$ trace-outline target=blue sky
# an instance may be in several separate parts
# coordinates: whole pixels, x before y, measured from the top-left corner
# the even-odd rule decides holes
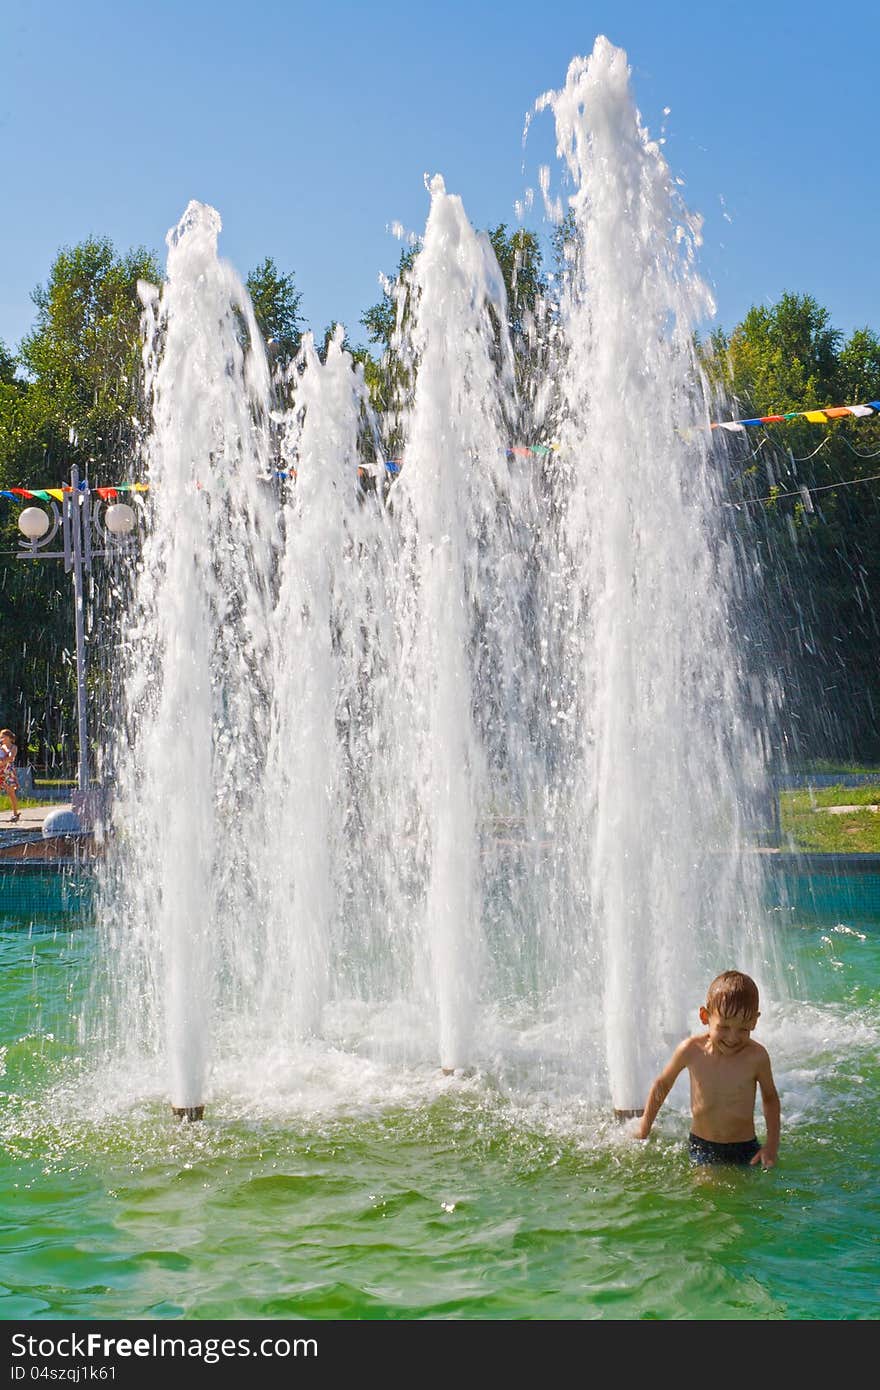
[[[729,329],[753,302],[772,302],[785,290],[812,293],[846,334],[866,324],[880,332],[880,293],[875,269],[878,215],[876,142],[879,6],[859,1],[831,6],[800,0],[692,3],[639,0],[511,0],[506,5],[448,0],[441,5],[379,0],[369,5],[326,0],[321,3],[89,0],[0,0],[0,339],[13,348],[33,322],[32,287],[45,281],[57,249],[93,234],[109,236],[120,251],[142,244],[165,258],[165,235],[192,197],[216,206],[223,220],[220,250],[243,276],[267,255],[296,278],[307,323],[319,333],[335,317],[346,323],[352,341],[365,341],[358,317],[379,295],[378,275],[395,268],[400,248],[390,226],[422,232],[429,207],[423,175],[441,173],[477,227],[516,222],[515,205],[536,182],[538,165],[552,163],[555,192],[562,188],[550,113],[536,117],[523,148],[524,120],[542,91],[562,86],[571,57],[589,52],[600,32],[627,51],[635,100],[652,135],[666,135],[665,154],[690,208],[706,218],[700,269],[716,295],[717,321]],[[540,196],[527,224],[540,231]]]

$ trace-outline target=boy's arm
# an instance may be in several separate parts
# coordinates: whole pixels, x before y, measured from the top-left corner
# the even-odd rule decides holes
[[[638,1139],[647,1139],[657,1114],[668,1095],[677,1077],[686,1066],[692,1040],[687,1038],[678,1047],[665,1067],[652,1084],[637,1133]]]
[[[773,1080],[770,1059],[766,1052],[762,1047],[757,1070],[757,1081],[761,1091],[762,1105],[766,1128],[766,1136],[764,1144],[752,1161],[752,1166],[759,1163],[765,1168],[773,1167],[777,1160],[780,1135],[780,1125],[781,1109],[779,1096]]]

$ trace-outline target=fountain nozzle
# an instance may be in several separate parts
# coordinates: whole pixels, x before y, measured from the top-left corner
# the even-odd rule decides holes
[[[204,1105],[196,1105],[194,1106],[172,1106],[173,1114],[178,1118],[186,1122],[202,1121],[204,1114]]]

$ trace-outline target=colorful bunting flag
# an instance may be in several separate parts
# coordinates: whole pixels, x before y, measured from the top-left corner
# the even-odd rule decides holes
[[[812,423],[823,424],[835,419],[850,416],[861,418],[880,412],[880,401],[872,401],[868,403],[848,406],[836,406],[806,411],[797,411],[760,417],[712,423],[710,429],[723,429],[730,432],[744,431],[749,428],[772,423],[780,423],[802,418]]]
[[[865,403],[843,406],[834,406],[818,409],[711,423],[710,428],[738,433],[762,425],[787,422],[797,419],[805,419],[811,423],[822,424],[848,416],[862,418],[880,413],[880,399]],[[14,500],[21,499],[62,502],[64,495],[74,490],[65,483],[59,488],[13,488],[0,491],[0,496]],[[149,491],[150,484],[135,482],[92,488],[93,492],[106,503],[127,492],[143,493]],[[507,458],[523,456],[544,456],[561,448],[557,440],[547,445],[513,446],[506,448]],[[403,459],[385,460],[384,470],[393,477],[400,473]],[[296,479],[296,471],[292,468],[287,471],[276,471],[275,477]],[[88,483],[84,480],[79,483],[79,491],[88,491]],[[363,477],[364,469],[358,468],[358,474]]]
[[[15,488],[0,491],[0,496],[14,500],[18,498],[43,501],[55,500],[59,502],[63,501],[64,495],[74,491],[69,485],[64,485],[60,488],[47,488],[37,489]],[[121,493],[132,492],[147,492],[150,485],[142,483],[123,483],[111,486],[90,489],[104,501],[111,500]],[[84,493],[87,489],[87,483],[81,482],[78,490]]]

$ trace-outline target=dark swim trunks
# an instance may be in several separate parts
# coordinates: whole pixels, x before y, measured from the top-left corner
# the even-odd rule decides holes
[[[695,1165],[712,1164],[750,1165],[753,1158],[759,1153],[761,1146],[756,1138],[732,1143],[719,1143],[702,1138],[691,1132],[688,1141],[688,1153],[690,1162]]]

